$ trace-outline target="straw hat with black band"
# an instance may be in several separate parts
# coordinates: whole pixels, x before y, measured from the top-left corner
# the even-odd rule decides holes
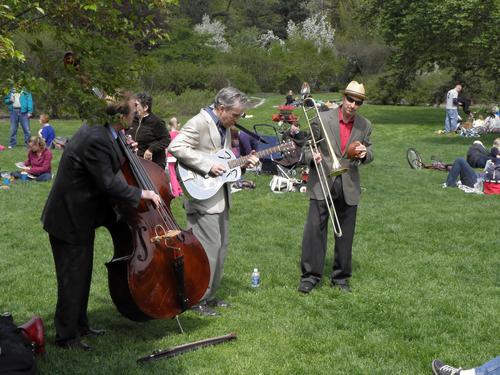
[[[340,90],[341,93],[345,96],[351,96],[362,100],[366,100],[368,98],[365,94],[365,89],[363,84],[359,83],[356,81],[351,81],[347,86],[345,90]]]

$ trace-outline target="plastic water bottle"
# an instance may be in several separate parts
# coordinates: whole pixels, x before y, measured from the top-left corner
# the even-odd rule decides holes
[[[251,276],[251,286],[254,288],[256,288],[260,286],[260,274],[257,268],[254,268],[253,272]]]

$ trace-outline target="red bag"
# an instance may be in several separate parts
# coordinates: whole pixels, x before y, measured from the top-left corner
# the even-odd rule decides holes
[[[499,182],[489,181],[485,181],[483,184],[484,195],[485,194],[500,194],[500,184]]]

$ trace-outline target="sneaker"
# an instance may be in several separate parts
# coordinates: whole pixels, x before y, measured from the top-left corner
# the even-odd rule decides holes
[[[12,149],[14,147],[12,146],[8,146],[8,149]]]
[[[443,183],[442,186],[442,188],[447,188],[448,187],[446,183]]]
[[[461,368],[455,368],[451,366],[445,364],[436,358],[435,360],[433,360],[431,365],[432,369],[434,375],[458,375],[460,374]]]

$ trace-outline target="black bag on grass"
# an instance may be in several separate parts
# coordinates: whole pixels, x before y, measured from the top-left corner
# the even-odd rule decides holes
[[[11,315],[3,314],[5,315],[0,315],[0,375],[31,374],[36,374],[37,370],[36,361],[31,342],[24,337],[20,329],[14,323]]]

